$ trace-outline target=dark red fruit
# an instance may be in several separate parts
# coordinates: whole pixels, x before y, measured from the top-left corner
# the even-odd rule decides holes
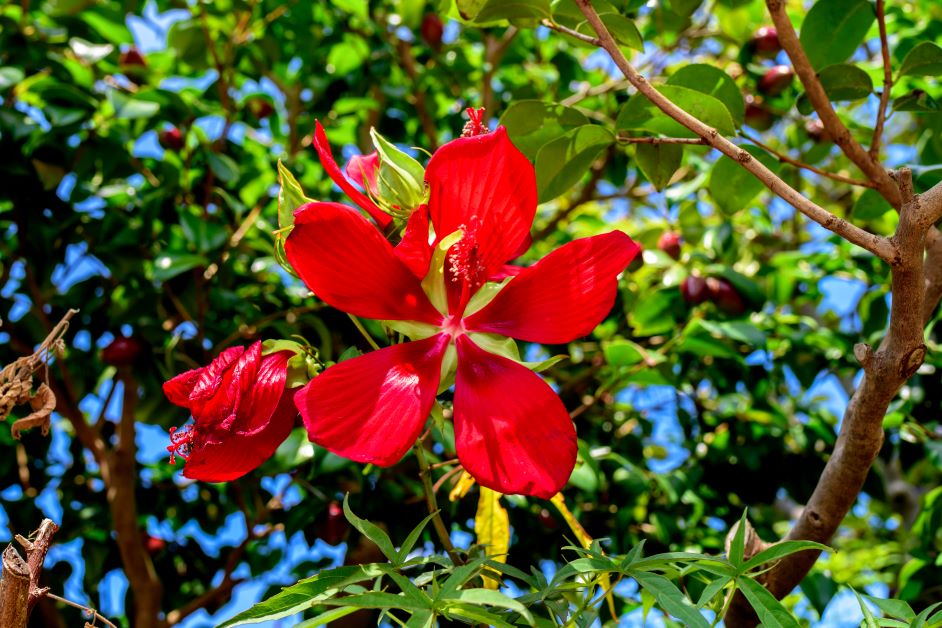
[[[166,548],[166,542],[162,539],[146,535],[145,542],[144,542],[146,551],[152,556],[160,552]]]
[[[776,96],[786,90],[792,83],[794,76],[794,72],[790,66],[778,65],[769,69],[758,82],[758,90],[765,95],[770,96]]]
[[[185,140],[179,129],[174,127],[158,132],[158,140],[161,146],[168,150],[179,152],[185,145]]]
[[[639,250],[637,254],[627,266],[627,270],[630,272],[634,272],[638,270],[644,266],[643,252],[643,248],[639,245]]]
[[[735,315],[741,314],[746,310],[745,303],[733,285],[727,280],[723,278],[715,278],[711,277],[706,280],[706,284],[709,295],[709,299],[722,311],[728,314]]]
[[[435,14],[429,13],[424,16],[420,28],[421,37],[426,43],[430,47],[437,52],[441,49],[444,27],[441,19]]]
[[[343,541],[348,531],[349,525],[344,515],[342,507],[339,502],[333,500],[328,506],[320,525],[318,527],[318,536],[330,545],[337,545]]]
[[[544,508],[539,512],[538,517],[539,521],[546,529],[553,530],[559,527],[558,523],[549,510]]]
[[[133,337],[118,336],[111,343],[102,350],[101,355],[103,362],[112,366],[127,366],[131,365],[136,361],[143,351],[144,347],[141,341]]]
[[[710,296],[706,280],[698,276],[690,275],[682,283],[680,287],[683,300],[690,306],[697,305],[707,301]]]
[[[248,101],[248,106],[253,115],[260,120],[270,117],[275,111],[274,107],[268,99],[262,98],[253,98]]]
[[[674,260],[679,260],[681,253],[681,238],[678,233],[669,231],[662,233],[657,244],[658,249],[664,252]]]
[[[763,56],[774,57],[782,49],[775,27],[763,26],[757,30],[750,42],[752,49],[755,53]]]
[[[825,128],[820,119],[814,119],[806,122],[805,125],[805,130],[811,140],[817,143],[831,141],[831,137]]]
[[[119,63],[122,67],[128,68],[135,67],[146,67],[147,63],[145,59],[138,49],[132,47],[120,54]]]
[[[762,102],[762,100],[750,94],[745,96],[745,120],[748,125],[754,129],[764,131],[769,129],[774,123],[776,118],[773,112],[766,107]]]

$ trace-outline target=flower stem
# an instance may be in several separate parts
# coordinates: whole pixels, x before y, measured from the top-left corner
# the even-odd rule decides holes
[[[463,565],[465,561],[459,556],[451,542],[448,532],[444,524],[431,482],[431,471],[422,444],[421,439],[415,446],[416,455],[420,469],[420,473],[429,513],[435,515],[432,520],[433,525],[441,543],[451,559],[456,566]]]
[[[348,313],[349,317],[359,331],[374,350],[379,350],[380,348],[376,342],[369,333],[363,325],[359,318],[353,315]]]

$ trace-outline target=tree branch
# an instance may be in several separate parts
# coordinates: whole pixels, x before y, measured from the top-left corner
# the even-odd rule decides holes
[[[888,103],[893,81],[890,53],[888,43],[885,15],[885,0],[876,0],[876,17],[879,28],[884,75],[882,92],[876,121],[869,151],[870,156],[874,160],[878,159],[880,144],[885,122]]]
[[[827,178],[844,183],[860,187],[873,188],[877,187],[871,181],[856,179],[835,173],[832,173],[795,159],[770,147],[759,140],[744,132],[740,133],[745,139],[773,155],[781,162],[786,163],[795,167],[806,170]]]
[[[797,75],[805,88],[808,97],[826,130],[843,152],[875,185],[875,189],[895,208],[901,207],[902,203],[898,188],[886,169],[853,138],[849,130],[836,114],[826,93],[799,40],[796,32],[786,12],[784,0],[766,0],[767,7],[776,29],[780,43],[791,61]]]
[[[884,237],[870,233],[840,218],[809,200],[785,182],[745,150],[737,146],[697,118],[689,114],[652,87],[648,81],[633,68],[593,8],[590,0],[576,0],[577,4],[599,37],[599,42],[633,86],[661,110],[703,139],[707,144],[733,159],[755,176],[773,192],[788,202],[805,215],[829,230],[890,263],[897,255],[894,244]],[[892,185],[893,180],[883,173]]]
[[[0,625],[4,628],[25,628],[30,614],[36,603],[47,594],[48,590],[39,586],[39,582],[45,558],[58,527],[51,519],[44,519],[38,529],[30,535],[33,541],[17,534],[14,538],[26,551],[26,561],[21,557],[11,544],[2,553],[2,570],[3,578],[0,584]]]
[[[674,144],[697,145],[705,145],[706,141],[702,138],[686,138],[664,137],[633,137],[617,136],[616,139],[618,142],[630,144]]]

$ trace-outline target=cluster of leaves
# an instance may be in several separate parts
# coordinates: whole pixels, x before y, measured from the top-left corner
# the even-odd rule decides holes
[[[408,459],[392,470],[364,469],[310,445],[299,428],[268,465],[246,480],[226,485],[184,485],[152,447],[138,454],[136,504],[142,536],[157,537],[148,557],[165,588],[161,606],[167,613],[206,593],[234,550],[250,576],[262,576],[281,564],[295,581],[325,565],[315,554],[289,563],[280,532],[297,544],[348,541],[349,578],[369,564],[362,591],[322,579],[303,601],[319,603],[340,592],[376,596],[391,582],[422,624],[434,612],[489,623],[526,615],[495,591],[464,587],[484,569],[495,570],[528,592],[518,602],[534,617],[568,617],[573,603],[590,616],[601,604],[591,583],[603,576],[636,578],[642,592],[615,596],[618,614],[655,604],[667,613],[713,605],[734,587],[753,587],[733,559],[676,558],[647,570],[637,565],[679,548],[716,555],[745,504],[761,536],[774,539],[784,532],[794,506],[807,498],[834,443],[839,402],[857,373],[852,344],[880,339],[887,320],[887,270],[869,256],[811,227],[734,164],[700,146],[633,143],[638,137],[688,135],[639,97],[631,97],[592,46],[537,26],[544,19],[590,34],[572,0],[437,2],[406,0],[304,3],[228,0],[206,3],[47,0],[0,7],[0,171],[7,184],[0,193],[0,364],[29,351],[68,307],[81,307],[68,336],[69,354],[49,371],[62,393],[52,442],[34,433],[16,443],[0,429],[0,445],[23,454],[0,459],[0,499],[12,530],[24,532],[61,508],[60,542],[77,546],[85,569],[79,587],[92,592],[107,574],[128,570],[118,550],[105,478],[73,425],[83,416],[110,452],[116,447],[123,378],[100,350],[124,333],[139,344],[132,368],[139,442],[165,441],[165,430],[186,420],[160,393],[161,382],[233,343],[301,334],[330,362],[368,347],[346,317],[321,305],[280,269],[273,253],[277,226],[277,159],[282,159],[311,198],[338,198],[309,148],[315,118],[324,121],[335,144],[368,150],[370,126],[398,144],[432,149],[460,131],[464,105],[486,105],[536,167],[542,205],[536,225],[534,259],[572,238],[620,227],[645,247],[644,265],[626,277],[614,312],[590,337],[566,347],[525,347],[527,352],[570,356],[547,372],[576,418],[581,458],[566,494],[581,524],[617,559],[587,549],[554,580],[482,559],[442,591],[459,569],[427,556],[402,573],[409,552],[381,555],[336,513],[336,501],[347,491],[359,512],[402,539],[425,514],[416,470]],[[768,19],[761,0],[597,1],[604,21],[662,93],[737,141],[811,199],[884,235],[892,232],[897,217],[874,191],[812,174],[780,159],[781,155],[834,173],[855,173],[837,148],[806,124],[807,104],[796,81],[772,95],[759,87],[772,62],[751,53],[750,38]],[[801,589],[818,615],[843,583],[859,588],[880,581],[919,611],[938,598],[942,495],[936,487],[942,474],[938,335],[930,329],[928,362],[890,409],[886,446],[864,490],[870,497],[850,519],[825,567]],[[933,0],[887,5],[894,83],[885,145],[893,159],[914,166],[919,190],[940,179],[939,13]],[[867,144],[883,75],[872,3],[862,0],[821,0],[806,12],[789,5],[823,83],[855,137]],[[508,563],[566,559],[560,548],[564,521],[535,499],[507,498],[513,531]],[[743,308],[685,301],[681,287],[690,276],[723,279],[736,289]],[[458,500],[442,512],[456,532],[475,514],[473,500]],[[242,518],[248,534],[220,554],[213,545]],[[60,561],[46,575],[53,590],[63,591],[73,569]],[[665,231],[680,233],[683,244],[676,257],[656,246]],[[267,491],[257,478],[285,474],[289,489]],[[435,462],[454,457],[448,433]],[[227,592],[205,603],[210,613],[227,599]],[[655,557],[640,556],[643,541]]]

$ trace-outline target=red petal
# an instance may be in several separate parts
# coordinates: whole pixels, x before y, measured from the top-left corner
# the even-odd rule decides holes
[[[377,174],[380,166],[378,153],[375,151],[367,155],[356,155],[350,158],[344,168],[344,172],[346,176],[360,187],[364,191],[369,190],[375,197],[378,193],[377,182]]]
[[[483,309],[464,320],[465,327],[469,330],[495,333],[527,341],[549,344],[565,343],[589,333],[604,319],[613,306],[617,290],[617,277],[641,249],[624,233],[616,231],[607,234],[576,240],[561,247],[520,273]]]
[[[426,422],[436,395],[440,376],[441,360],[448,343],[448,336],[440,334],[423,340],[393,346],[342,362],[329,368],[296,393],[295,401],[307,427],[310,440],[343,457],[360,462],[389,466],[398,462],[415,442]]]
[[[568,480],[575,464],[577,448],[575,428],[561,400],[539,376],[516,362],[484,351],[464,335],[457,339],[458,362],[454,398],[454,422],[457,453],[462,466],[482,485],[505,494],[521,494],[550,498],[562,489]]]
[[[437,239],[441,239],[458,229],[477,225],[475,237],[476,256],[482,267],[482,281],[512,257],[524,243],[535,215],[537,196],[534,168],[522,153],[513,146],[502,126],[493,133],[453,140],[434,153],[426,171],[426,180],[430,187],[430,212]]]
[[[223,374],[227,367],[242,355],[244,347],[231,347],[222,352],[207,366],[191,370],[178,375],[164,383],[163,388],[165,394],[170,401],[176,405],[191,409],[193,399],[201,399],[211,396],[221,383]]]
[[[420,280],[424,278],[428,272],[433,249],[429,243],[429,218],[427,206],[422,204],[411,215],[406,225],[402,239],[395,249],[395,254],[412,272]]]
[[[284,390],[274,412],[266,417],[266,422],[251,434],[219,434],[208,438],[191,451],[184,468],[183,475],[188,478],[210,482],[220,482],[234,480],[255,469],[272,456],[277,448],[290,434],[297,411],[294,405],[292,391]]]
[[[392,217],[385,213],[371,200],[357,189],[347,180],[334,160],[326,134],[321,124],[317,120],[313,142],[321,163],[328,175],[341,190],[356,204],[367,212],[377,223],[382,230],[392,223]]]
[[[240,400],[237,411],[237,419],[232,428],[239,434],[251,434],[266,428],[284,393],[287,376],[287,362],[294,354],[289,351],[281,351],[261,357],[261,342],[256,342],[246,353],[258,351],[260,362],[253,379],[249,382],[243,382]]]
[[[413,320],[437,324],[443,316],[434,309],[423,291],[420,282],[404,263],[397,259],[389,242],[355,210],[337,203],[310,203],[297,209],[295,225],[285,244],[287,258],[307,286],[321,299],[340,310],[365,318],[389,320]]]

